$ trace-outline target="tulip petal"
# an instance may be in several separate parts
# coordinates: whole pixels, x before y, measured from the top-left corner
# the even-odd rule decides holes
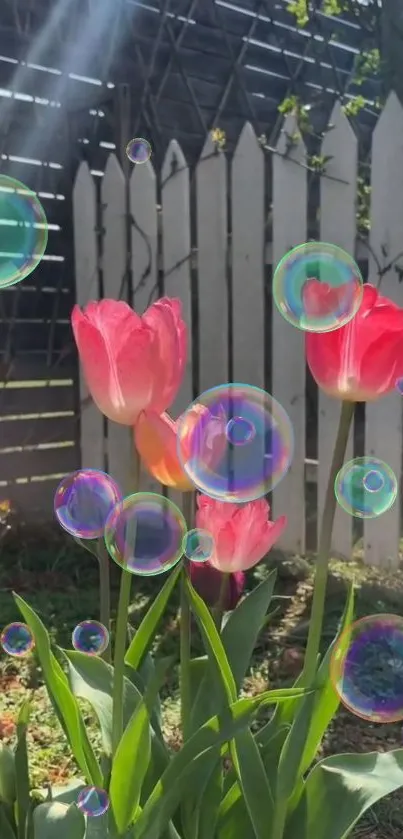
[[[180,317],[181,307],[180,301],[161,298],[148,309],[143,317],[143,321],[153,330],[156,340],[154,351],[154,383],[151,408],[157,413],[163,413],[172,403],[180,386],[184,367],[184,355],[186,358],[186,327]]]
[[[255,552],[251,551],[250,554],[243,558],[241,568],[245,571],[255,566],[271,549],[281,536],[287,524],[287,516],[282,516],[274,522],[267,522],[267,527],[261,536],[258,548]]]
[[[135,445],[145,466],[152,476],[162,484],[183,491],[193,490],[193,485],[187,477],[180,464],[177,453],[176,432],[176,424],[166,413],[159,415],[154,412],[141,412],[134,429]]]

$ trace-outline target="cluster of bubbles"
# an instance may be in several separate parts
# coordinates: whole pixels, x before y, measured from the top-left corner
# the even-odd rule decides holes
[[[0,174],[0,290],[7,288],[20,282],[30,275],[37,267],[45,252],[48,238],[48,228],[46,216],[41,203],[36,193],[23,183],[13,178]]]

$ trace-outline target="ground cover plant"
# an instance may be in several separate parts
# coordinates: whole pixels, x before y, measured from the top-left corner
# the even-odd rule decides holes
[[[99,606],[103,626],[110,628],[110,589],[118,575],[119,593],[114,625],[112,665],[111,644],[99,657],[72,649],[45,627],[46,600],[34,609],[29,597],[14,592],[12,606],[31,633],[41,680],[66,744],[67,774],[78,777],[72,787],[61,790],[49,786],[45,794],[34,787],[27,745],[31,725],[35,725],[36,667],[27,665],[28,694],[9,725],[16,725],[16,744],[0,749],[0,835],[6,839],[208,839],[346,839],[375,804],[403,786],[403,748],[322,756],[329,729],[339,709],[339,697],[329,675],[334,649],[344,655],[349,647],[349,630],[355,614],[353,582],[344,586],[343,607],[332,628],[335,638],[329,643],[324,615],[329,586],[329,557],[336,498],[334,484],[342,467],[355,401],[379,398],[391,390],[403,373],[403,312],[370,286],[349,288],[346,299],[310,276],[303,303],[311,325],[307,337],[307,359],[317,383],[341,401],[340,421],[329,478],[318,553],[313,566],[303,566],[306,577],[313,583],[309,618],[301,621],[306,637],[301,648],[285,644],[299,629],[284,622],[273,639],[286,673],[277,674],[278,686],[263,669],[261,684],[255,670],[256,653],[285,603],[276,590],[276,574],[270,552],[286,525],[286,514],[271,522],[269,504],[260,497],[225,500],[198,493],[194,515],[194,483],[177,452],[177,437],[182,435],[186,448],[206,415],[203,403],[195,408],[185,424],[175,424],[165,412],[175,397],[186,362],[186,333],[178,301],[160,300],[141,319],[126,304],[109,301],[89,304],[84,314],[76,308],[72,320],[81,360],[94,401],[109,419],[134,427],[134,443],[149,471],[166,485],[183,490],[187,522],[164,499],[151,501],[136,492],[116,505],[101,523],[99,539],[89,538],[87,496],[84,533],[77,528],[77,505],[64,525],[98,562],[100,583]],[[183,559],[158,568],[167,571],[157,593],[149,579],[142,583],[147,609],[131,609],[132,582],[145,574],[137,553],[139,521],[127,514],[151,503],[174,512],[175,526],[208,528],[213,544],[207,562],[197,565]],[[82,792],[104,796],[108,804],[103,815],[91,816],[83,805]],[[332,331],[312,332],[313,319],[329,317],[329,303],[342,319]],[[208,447],[208,465],[213,471],[222,454],[217,424]],[[169,734],[169,696],[178,691],[176,738]],[[363,502],[361,487],[352,500],[357,507]],[[112,574],[105,542],[117,566]],[[346,319],[346,300],[352,310]]]

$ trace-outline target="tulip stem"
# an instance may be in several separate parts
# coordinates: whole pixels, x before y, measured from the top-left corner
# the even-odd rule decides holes
[[[229,573],[222,572],[220,585],[219,594],[217,605],[213,610],[213,614],[216,626],[219,633],[221,632],[222,623],[223,615],[225,610],[225,606],[227,599],[227,594],[230,582],[230,577]]]
[[[115,755],[118,746],[123,732],[123,704],[124,670],[125,667],[124,660],[126,649],[128,616],[130,601],[132,576],[130,572],[122,570],[117,615],[114,654],[113,708],[112,715],[112,754]]]
[[[181,716],[182,735],[185,742],[189,735],[189,730],[191,706],[191,689],[190,674],[191,652],[191,616],[190,607],[186,591],[186,587],[187,569],[184,565],[181,576],[180,613],[180,682]],[[182,495],[182,508],[188,529],[189,531],[193,526],[194,492],[184,492]]]
[[[332,533],[337,502],[334,487],[336,477],[343,464],[351,424],[355,408],[355,403],[350,401],[342,401],[338,430],[328,480],[319,538],[318,553],[315,568],[315,578],[308,638],[301,684],[309,686],[314,680],[316,674],[322,629],[325,601]]]
[[[110,630],[110,559],[105,546],[104,542],[101,538],[98,544],[98,548],[97,552],[99,564],[100,596],[100,621],[102,625],[106,627],[109,634]],[[109,641],[108,646],[102,656],[107,663],[111,663],[111,646]]]

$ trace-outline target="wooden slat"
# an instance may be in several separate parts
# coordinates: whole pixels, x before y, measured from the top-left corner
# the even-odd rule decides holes
[[[24,414],[43,413],[75,410],[75,394],[73,384],[67,386],[47,387],[40,387],[36,388],[26,387],[18,389],[5,387],[7,388],[0,389],[0,413],[3,417]]]
[[[321,178],[320,240],[337,245],[353,256],[356,231],[356,215],[357,139],[339,103],[334,107],[330,120],[334,128],[325,135],[321,153],[329,159],[326,165],[326,177]],[[327,397],[319,388],[318,413],[318,526],[320,527],[324,501],[340,414],[340,404],[337,400]],[[347,558],[351,557],[352,541],[352,519],[339,507],[335,517],[332,543],[333,551]],[[345,457],[346,461],[353,457],[353,429],[352,427]]]
[[[4,320],[0,318],[0,352],[11,351],[11,355],[23,352],[37,351],[42,352],[49,350],[57,352],[65,349],[71,343],[71,331],[69,322],[56,322],[56,324],[49,322],[23,320],[17,321]]]
[[[0,451],[9,447],[28,446],[37,445],[43,443],[53,443],[69,441],[75,441],[77,436],[77,419],[73,416],[61,417],[41,419],[11,420],[0,421]]]
[[[85,306],[89,299],[99,299],[99,285],[97,243],[96,231],[97,225],[95,185],[87,164],[82,163],[78,171],[73,190],[76,298],[78,305]],[[80,426],[81,460],[82,466],[100,469],[104,469],[104,450],[103,417],[92,402],[82,414]],[[81,367],[79,373],[79,383],[80,401],[87,400],[88,392]]]
[[[273,492],[273,517],[287,513],[288,524],[281,541],[282,548],[296,552],[304,552],[305,546],[304,462],[305,454],[305,360],[303,332],[287,323],[273,303],[272,326],[272,393],[288,414],[294,431],[294,455],[290,470]],[[301,138],[289,148],[289,137],[293,137],[298,130],[293,117],[288,117],[284,123],[277,147],[277,153],[272,157],[273,173],[273,262],[275,266],[291,248],[306,241],[307,229],[307,184],[305,164],[306,150]]]
[[[127,263],[126,220],[126,188],[124,176],[116,155],[111,154],[109,158],[101,189],[101,201],[103,209],[103,283],[104,297],[114,299],[127,299],[127,281],[126,277]],[[108,421],[107,449],[108,455],[108,471],[119,484],[125,494],[130,492],[133,488],[131,432],[127,427]]]
[[[130,210],[132,218],[131,233],[131,247],[133,295],[132,303],[136,311],[142,315],[158,294],[158,226],[156,180],[156,175],[151,159],[143,164],[134,166],[131,175],[129,184],[130,200]],[[161,493],[161,485],[150,476],[143,465],[140,470],[140,487],[142,491]]]
[[[69,319],[75,301],[72,290],[66,293],[48,292],[21,284],[2,291],[0,298],[0,321],[5,321],[17,317],[26,320],[39,317],[46,321],[52,319],[56,313],[58,318]]]
[[[26,522],[37,524],[43,523],[47,524],[55,519],[53,509],[55,492],[64,475],[61,471],[58,478],[49,480],[32,481],[27,483],[16,483],[3,486],[0,482],[0,500],[8,499],[19,518]]]
[[[371,224],[370,241],[371,249],[381,264],[391,262],[402,251],[403,233],[403,173],[402,158],[403,108],[393,92],[389,97],[374,132],[372,145],[371,192]],[[397,392],[366,406],[366,455],[373,455],[388,464],[395,472],[400,483],[402,447],[402,398]],[[375,565],[387,565],[391,563],[397,568],[400,530],[400,493],[394,506],[379,518],[365,521],[364,532],[365,562]],[[403,285],[399,283],[393,267],[382,279],[381,292],[403,307]],[[376,285],[378,280],[376,263],[371,258],[369,280]]]
[[[233,381],[264,388],[265,384],[264,360],[265,356],[265,333],[264,322],[265,306],[264,283],[264,215],[265,175],[263,151],[258,143],[252,126],[247,122],[240,136],[232,162],[231,180],[232,186],[232,313],[233,335]]]
[[[228,314],[227,263],[228,235],[227,228],[227,161],[222,153],[216,153],[211,137],[207,137],[196,172],[197,222],[197,233],[198,253],[197,258],[198,280],[198,344],[199,388],[200,394],[207,389],[227,382],[229,374],[228,367]]]
[[[1,481],[9,481],[14,482],[18,479],[47,475],[57,474],[61,473],[66,474],[79,468],[79,459],[78,448],[74,446],[63,447],[50,449],[37,449],[33,451],[26,450],[19,452],[7,454],[0,454],[0,469]]]

